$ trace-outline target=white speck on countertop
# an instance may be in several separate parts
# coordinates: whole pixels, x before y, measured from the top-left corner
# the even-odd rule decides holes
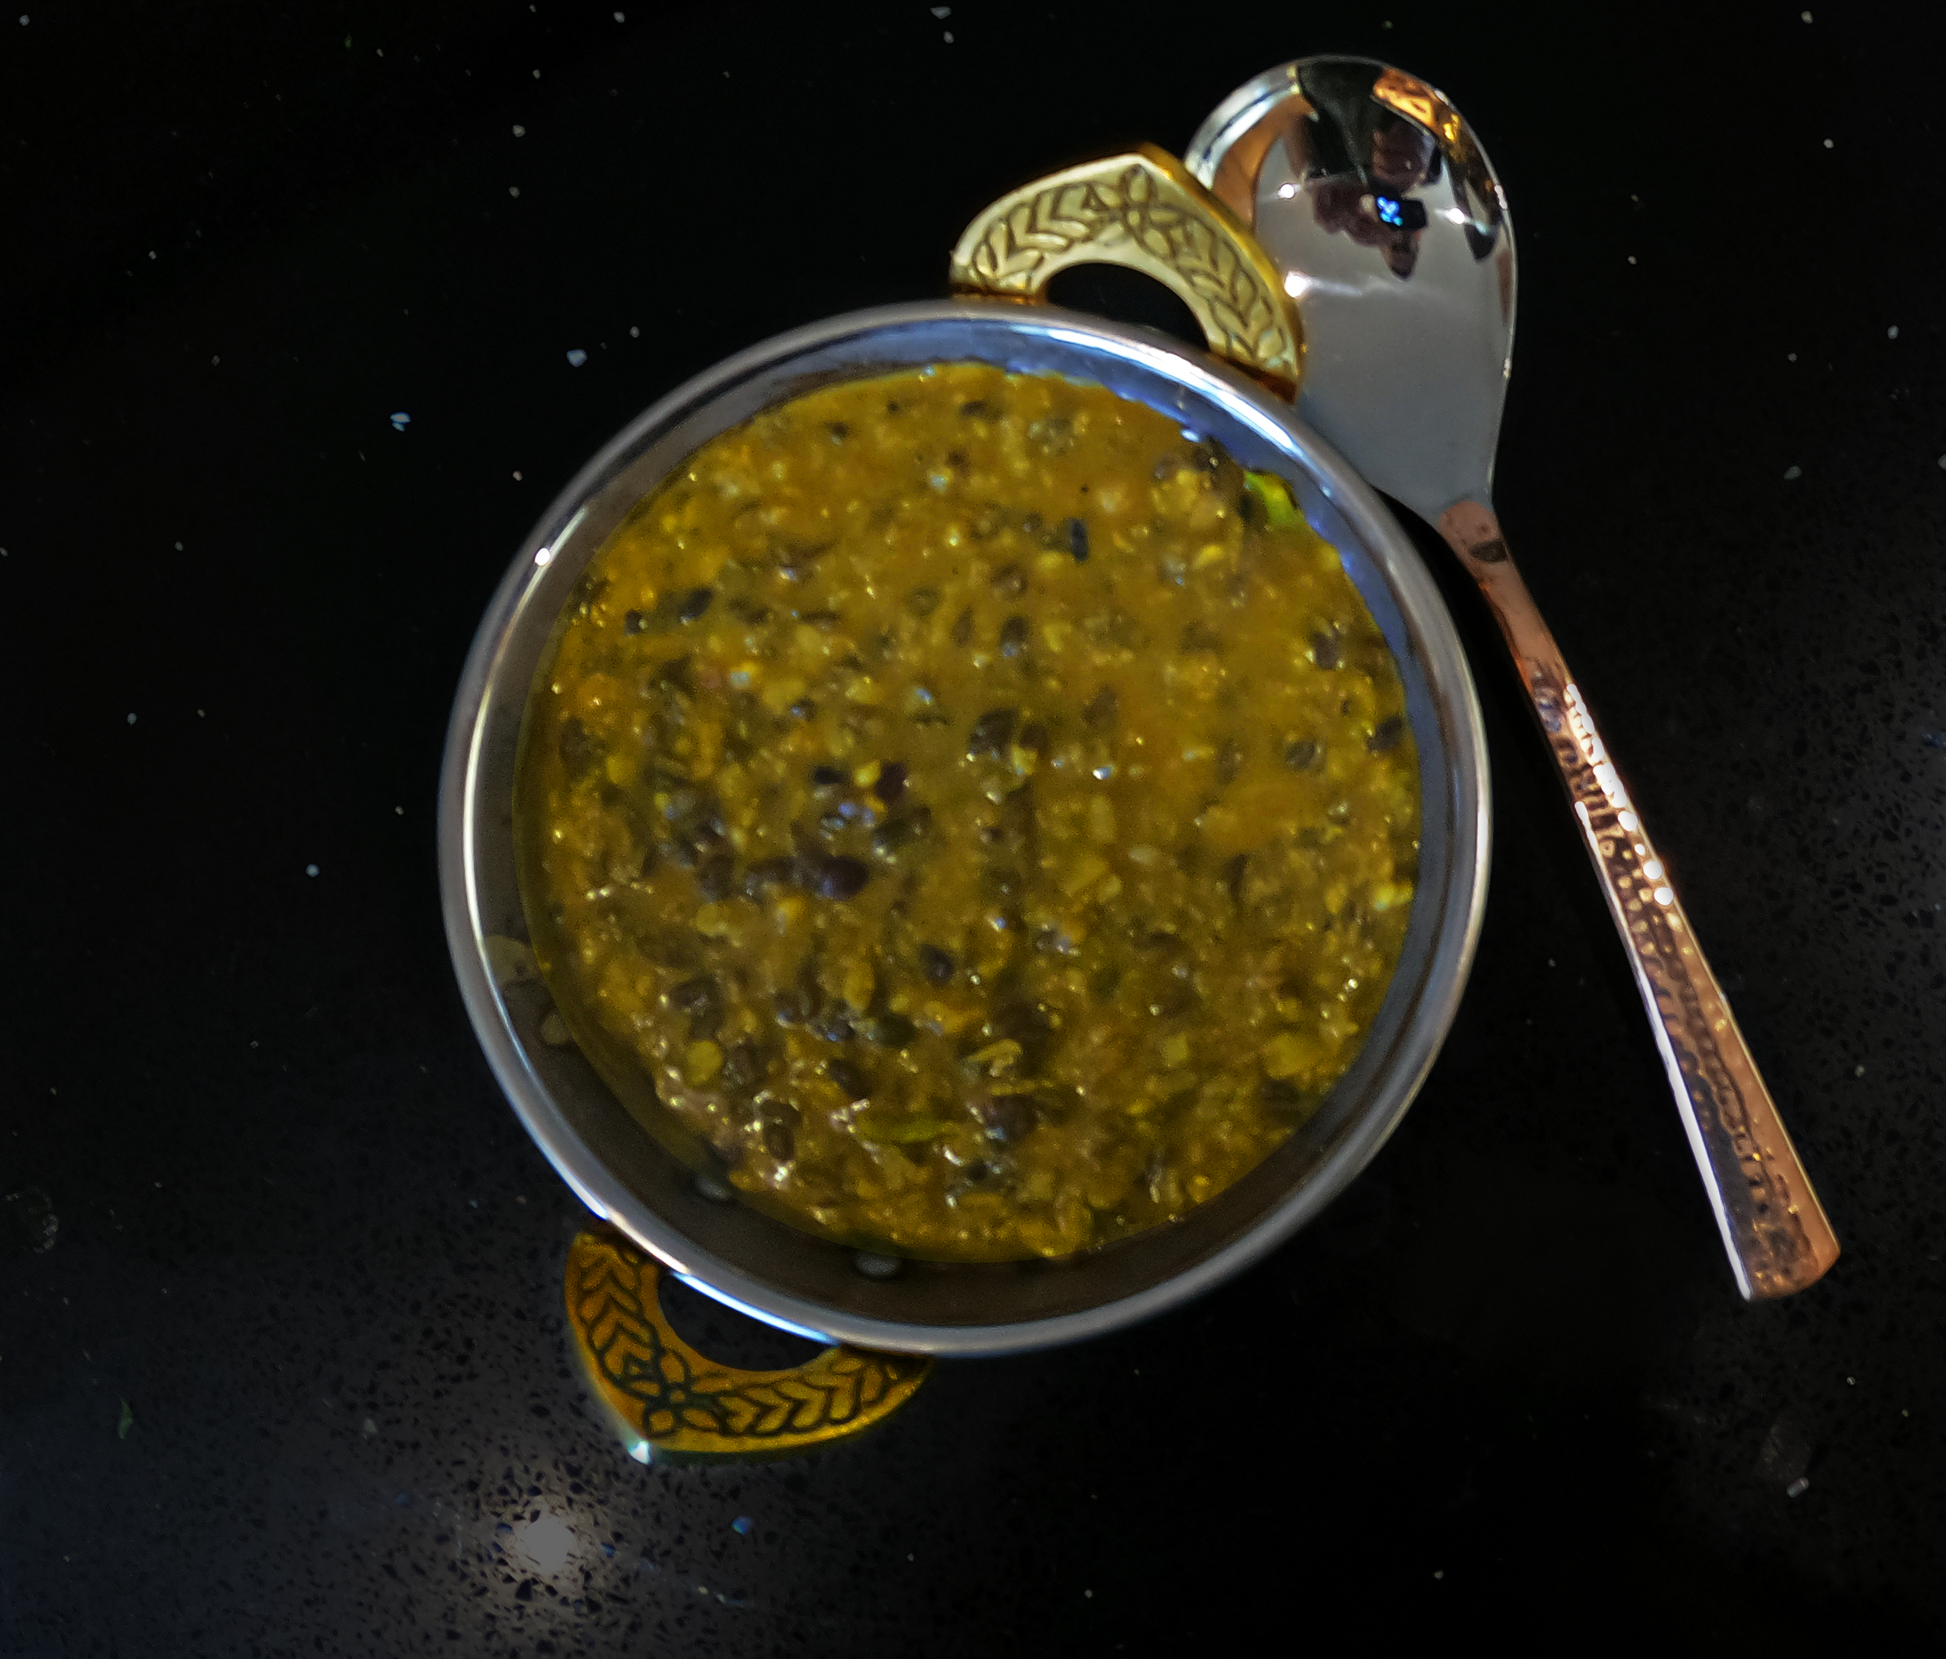
[[[509,197],[518,198],[520,194],[520,189],[516,186],[509,186]]]
[[[532,72],[533,78],[537,79],[541,78],[541,71],[535,68]]]
[[[1434,1570],[1433,1577],[1437,1580],[1443,1580],[1444,1575],[1443,1570]]]
[[[395,808],[395,815],[403,816],[403,809],[402,805],[397,805]]]
[[[1801,21],[1807,25],[1813,23],[1813,15],[1810,11],[1806,10],[1801,12]]]
[[[639,326],[631,325],[629,332],[631,338],[639,338],[640,331]]]
[[[614,20],[619,24],[626,21],[624,13],[620,11],[614,11],[613,16]]]
[[[512,127],[512,132],[514,136],[519,137],[525,136],[526,130],[523,124],[514,124]]]
[[[1627,262],[1632,265],[1637,265],[1637,256],[1631,255],[1627,257]]]
[[[220,356],[214,354],[211,359],[212,366],[216,366],[220,365]]]
[[[1834,141],[1829,138],[1823,139],[1823,146],[1827,149],[1831,149],[1835,148]]]
[[[316,878],[319,874],[319,866],[314,863],[306,864],[305,872],[308,877]]]
[[[566,357],[570,365],[577,367],[582,366],[588,360],[588,354],[585,350],[578,348],[567,350]]]
[[[1863,1064],[1854,1066],[1854,1077],[1860,1077],[1865,1076],[1866,1068]]]
[[[1787,361],[1795,363],[1797,360],[1797,355],[1794,351],[1787,354]]]
[[[1085,1599],[1092,1599],[1093,1595],[1093,1592],[1091,1588],[1086,1588],[1083,1593]]]
[[[1809,1485],[1808,1477],[1800,1476],[1786,1488],[1786,1496],[1793,1499],[1799,1496],[1808,1489]]]
[[[366,1437],[374,1436],[378,1432],[376,1424],[372,1418],[368,1417],[362,1421],[362,1432]]]
[[[198,707],[197,712],[199,718],[205,718],[206,714],[204,709]]]
[[[522,481],[522,473],[518,470],[514,470],[512,476],[515,481]]]
[[[397,431],[403,432],[410,423],[411,418],[408,412],[398,411],[392,413],[389,417],[391,423]]]
[[[127,724],[131,726],[137,722],[137,715],[131,711],[127,716]]]
[[[954,43],[954,36],[951,30],[943,31],[943,43],[950,44]]]
[[[1899,337],[1899,329],[1898,325],[1890,325],[1887,330],[1887,338],[1895,340]]]
[[[1783,476],[1786,481],[1791,481],[1801,477],[1802,473],[1801,467],[1793,465],[1784,472]]]

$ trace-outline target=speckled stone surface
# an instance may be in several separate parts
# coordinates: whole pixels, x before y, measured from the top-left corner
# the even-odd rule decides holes
[[[1772,1652],[1909,1650],[1946,1640],[1941,905],[1946,902],[1946,390],[1940,220],[1912,203],[1937,116],[1885,87],[1924,47],[1887,24],[1775,6],[1730,32],[1692,9],[1544,40],[1493,11],[1399,6],[1145,37],[1125,8],[694,8],[667,24],[641,5],[54,7],[0,20],[0,174],[11,234],[0,278],[0,645],[7,686],[9,980],[0,1133],[0,1652],[12,1655],[606,1654],[1234,1650],[1265,1621],[1594,1644],[1620,1634]],[[1261,1267],[1180,1314],[1091,1346],[941,1369],[906,1412],[858,1444],[769,1468],[645,1471],[607,1435],[569,1366],[557,1287],[577,1209],[495,1092],[452,989],[436,907],[431,806],[447,704],[470,633],[519,536],[588,452],[659,393],[726,352],[823,313],[939,292],[947,247],[974,209],[1033,173],[1136,138],[1178,147],[1218,97],[1270,62],[1321,48],[1381,53],[1444,85],[1488,141],[1516,206],[1524,286],[1499,498],[1510,539],[1626,769],[1846,1246],[1830,1280],[1788,1305],[1740,1305],[1595,889],[1480,609],[1423,536],[1479,666],[1496,769],[1492,906],[1465,1008],[1417,1107],[1349,1197]],[[702,1304],[683,1324],[731,1360],[790,1348]]]

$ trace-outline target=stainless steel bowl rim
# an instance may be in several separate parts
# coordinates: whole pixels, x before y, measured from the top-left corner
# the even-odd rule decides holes
[[[493,1073],[537,1146],[593,1215],[614,1224],[696,1289],[766,1323],[820,1339],[882,1349],[949,1354],[989,1354],[1032,1349],[1100,1335],[1183,1304],[1255,1263],[1318,1213],[1373,1157],[1401,1120],[1435,1058],[1466,983],[1484,908],[1490,835],[1486,749],[1477,694],[1442,598],[1414,548],[1375,493],[1291,410],[1246,376],[1159,333],[1052,307],[955,300],[888,305],[835,316],[766,340],[703,371],[644,411],[589,461],[550,505],[521,547],[485,613],[459,679],[441,770],[437,835],[443,916],[462,999]],[[822,348],[930,324],[970,324],[1032,343],[1043,342],[1172,382],[1204,409],[1219,409],[1277,441],[1351,527],[1441,660],[1427,665],[1449,708],[1456,770],[1452,871],[1436,961],[1371,1104],[1333,1145],[1313,1172],[1237,1237],[1182,1270],[1123,1296],[1050,1317],[991,1324],[925,1323],[871,1317],[792,1293],[701,1247],[624,1182],[569,1123],[518,1037],[485,953],[489,924],[478,905],[476,772],[490,691],[525,702],[529,685],[496,685],[496,673],[516,625],[550,630],[556,617],[522,610],[522,601],[603,486],[662,431],[719,401],[744,382]],[[806,1247],[833,1248],[805,1234]]]

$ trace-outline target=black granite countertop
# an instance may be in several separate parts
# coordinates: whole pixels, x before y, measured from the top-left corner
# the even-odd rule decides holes
[[[79,7],[28,0],[0,24],[0,657],[6,674],[11,957],[0,1090],[0,1651],[8,1655],[614,1654],[1242,1650],[1252,1630],[1529,1634],[1585,1649],[1627,1636],[1773,1652],[1908,1650],[1946,1638],[1941,904],[1946,904],[1946,398],[1941,224],[1921,192],[1939,115],[1900,78],[1924,59],[1918,26],[1796,8],[1597,14],[1537,31],[1532,14],[1419,6],[1189,18],[1160,36],[1109,6],[844,8],[483,3]],[[1230,87],[1280,59],[1327,48],[1383,54],[1447,88],[1491,146],[1521,232],[1521,322],[1498,488],[1507,531],[1660,840],[1846,1249],[1828,1280],[1786,1304],[1738,1300],[1621,956],[1489,622],[1434,540],[1415,529],[1474,654],[1495,765],[1493,889],[1476,969],[1449,1043],[1402,1129],[1339,1205],[1260,1266],[1184,1311],[1092,1345],[940,1368],[907,1410],[859,1441],[788,1464],[645,1470],[606,1430],[571,1365],[560,1312],[560,1264],[580,1213],[497,1093],[457,1001],[439,920],[432,838],[435,771],[461,656],[517,541],[584,458],[646,403],[725,353],[825,313],[940,293],[949,242],[1001,190],[1077,157],[1144,138],[1176,149]],[[678,1322],[732,1360],[791,1347],[684,1293]]]

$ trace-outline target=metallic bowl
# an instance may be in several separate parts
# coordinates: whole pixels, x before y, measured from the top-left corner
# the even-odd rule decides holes
[[[492,1068],[534,1140],[583,1202],[696,1288],[760,1320],[810,1336],[884,1350],[957,1354],[1006,1353],[1096,1336],[1183,1303],[1264,1256],[1322,1210],[1370,1160],[1400,1120],[1434,1060],[1461,997],[1483,912],[1489,839],[1487,761],[1477,697],[1450,616],[1417,553],[1377,496],[1283,404],[1242,373],[1162,336],[1054,308],[981,300],[893,305],[833,318],[770,340],[706,371],[646,411],[596,456],[547,511],[519,553],[485,614],[459,683],[442,770],[438,834],[444,921],[463,998]],[[1335,547],[1399,662],[1421,766],[1422,842],[1418,884],[1401,961],[1364,1047],[1315,1115],[1252,1172],[1187,1215],[1096,1250],[1060,1260],[970,1264],[863,1257],[735,1202],[722,1182],[687,1166],[632,1118],[577,1049],[542,1041],[545,988],[515,965],[525,935],[511,828],[516,756],[529,689],[575,581],[626,513],[710,438],[817,386],[946,361],[972,361],[1099,384],[1217,441],[1243,466],[1284,476],[1312,526]]]

